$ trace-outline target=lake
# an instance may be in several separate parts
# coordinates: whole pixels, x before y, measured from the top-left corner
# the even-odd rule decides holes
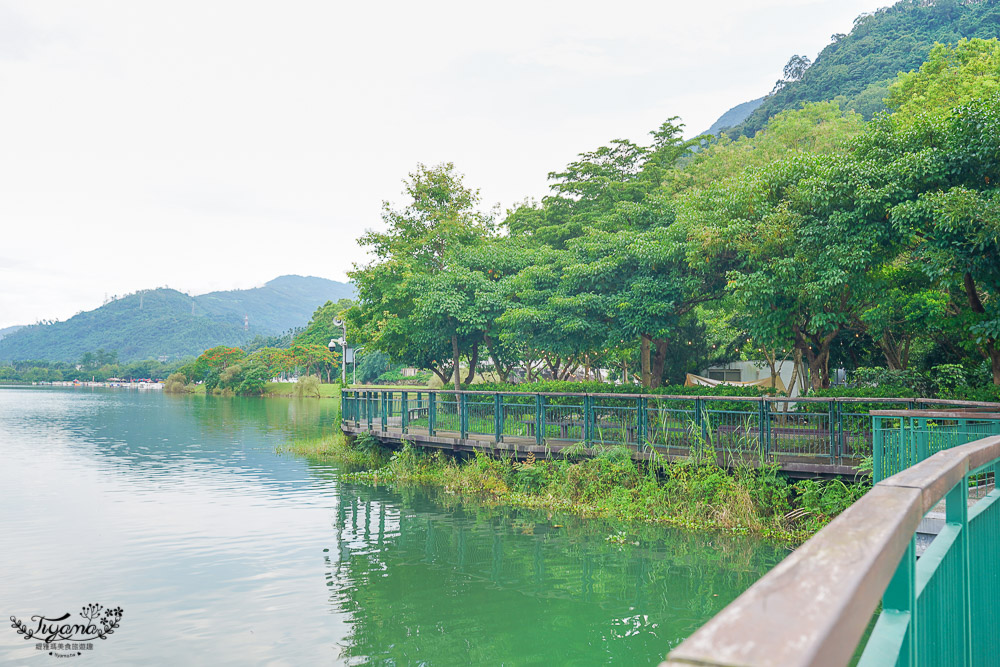
[[[778,562],[788,551],[750,538],[690,532],[502,507],[485,507],[426,490],[374,488],[343,482],[337,465],[276,452],[295,437],[313,437],[337,429],[332,401],[313,399],[258,399],[168,395],[157,391],[0,387],[0,604],[3,614],[35,628],[33,617],[57,618],[68,612],[75,624],[85,604],[123,609],[119,626],[105,639],[92,639],[93,648],[53,650],[35,639],[25,640],[8,622],[0,634],[0,664],[49,664],[66,654],[68,664],[302,665],[325,664],[428,665],[528,665],[657,664],[671,649]]]

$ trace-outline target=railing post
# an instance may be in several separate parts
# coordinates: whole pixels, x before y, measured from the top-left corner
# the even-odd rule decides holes
[[[494,396],[494,421],[495,443],[501,443],[503,436],[504,424],[503,401],[502,394],[496,393]]]
[[[831,465],[837,462],[837,449],[836,445],[837,441],[836,430],[836,403],[835,399],[830,399],[828,406],[828,421],[830,456]]]
[[[838,460],[842,464],[845,453],[846,442],[844,432],[843,402],[837,401],[837,419],[838,441]]]
[[[401,394],[401,430],[404,435],[408,432],[409,419],[408,400],[408,393],[404,390]]]
[[[883,463],[884,436],[883,427],[883,418],[879,416],[872,417],[873,423],[872,437],[873,475],[873,483],[878,483],[884,478],[882,469]]]
[[[768,403],[765,396],[761,396],[758,412],[758,436],[759,444],[758,448],[760,453],[766,461],[768,453],[768,446],[766,434],[766,418]]]
[[[366,419],[369,432],[373,429],[372,406],[372,392],[368,391],[366,394],[365,400],[366,402]]]
[[[911,452],[911,459],[908,464],[911,466],[925,459],[929,456],[929,433],[926,418],[921,418],[915,422],[916,428],[911,429],[913,436],[912,440],[913,446]]]
[[[593,397],[589,394],[585,394],[583,400],[584,434],[584,441],[588,448],[591,444],[593,439]]]
[[[706,422],[704,411],[704,402],[702,398],[695,398],[695,421],[700,433],[701,441],[702,439],[701,448],[703,448],[707,445],[708,439],[708,425]]]
[[[460,421],[460,439],[465,440],[468,434],[468,416],[467,395],[463,393],[457,395],[459,405]]]
[[[646,399],[640,394],[637,399],[637,434],[636,443],[637,449],[642,450],[646,437],[648,416],[646,412]]]
[[[535,430],[536,444],[540,446],[544,444],[545,417],[544,413],[545,407],[545,397],[540,394],[536,394],[535,409]]]
[[[428,436],[435,436],[436,416],[436,400],[437,394],[433,392],[428,392]]]
[[[381,430],[383,433],[387,431],[388,411],[389,396],[387,390],[380,390],[380,412]]]

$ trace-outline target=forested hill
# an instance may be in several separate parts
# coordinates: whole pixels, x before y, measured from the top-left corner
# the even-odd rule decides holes
[[[962,38],[978,37],[988,39],[1000,36],[1000,0],[903,0],[892,6],[859,16],[848,35],[833,35],[833,42],[824,48],[811,66],[798,76],[794,74],[786,84],[763,101],[744,122],[726,132],[732,137],[755,135],[771,117],[784,110],[797,108],[804,102],[837,100],[843,108],[855,110],[867,119],[884,108],[883,101],[888,93],[888,84],[899,73],[914,70],[924,61],[934,43],[954,44]]]
[[[314,277],[282,276],[254,289],[215,292],[193,297],[175,290],[164,288],[144,291],[113,300],[97,309],[78,314],[66,321],[25,327],[0,339],[0,360],[38,359],[73,362],[86,353],[100,349],[116,353],[121,362],[165,356],[170,360],[195,355],[212,346],[241,344],[258,335],[272,335],[306,324],[315,310],[327,301],[353,297],[354,291],[352,285]],[[248,320],[248,327],[244,329],[244,315]]]

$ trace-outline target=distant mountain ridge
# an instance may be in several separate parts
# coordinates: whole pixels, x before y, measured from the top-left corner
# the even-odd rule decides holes
[[[85,353],[100,349],[117,352],[120,362],[165,357],[171,360],[197,354],[215,345],[240,345],[258,335],[273,335],[307,324],[314,311],[328,301],[355,297],[353,285],[315,277],[281,276],[258,288],[213,292],[194,297],[168,288],[141,291],[110,302],[96,309],[81,313],[63,322],[22,327],[0,339],[0,360],[42,359],[52,361],[77,361]]]
[[[739,104],[730,109],[717,119],[709,129],[701,134],[717,135],[724,130],[741,124],[765,101],[766,95],[759,98]]]
[[[16,325],[7,327],[4,328],[0,328],[0,341],[6,336],[8,336],[14,333],[19,329],[23,328],[23,325]]]

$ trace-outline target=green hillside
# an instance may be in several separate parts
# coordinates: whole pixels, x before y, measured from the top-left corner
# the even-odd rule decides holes
[[[799,107],[803,102],[837,100],[843,108],[856,111],[867,119],[882,109],[889,82],[899,73],[914,70],[924,61],[935,42],[953,44],[962,38],[978,37],[988,39],[1000,36],[1000,3],[996,0],[932,0],[903,0],[895,5],[858,17],[849,35],[834,35],[834,41],[823,49],[814,62],[797,81],[792,81],[770,96],[742,123],[726,132],[732,137],[755,135],[771,117],[782,111]]]
[[[352,285],[314,277],[282,276],[259,288],[211,293],[193,297],[171,289],[149,290],[114,300],[94,310],[81,313],[66,321],[25,327],[0,339],[0,360],[43,359],[53,361],[77,361],[85,353],[100,349],[116,352],[120,361],[165,357],[173,359],[200,354],[205,349],[218,345],[240,345],[257,335],[273,335],[294,327],[305,325],[317,307],[328,301],[353,296]],[[244,316],[250,325],[244,329]]]

